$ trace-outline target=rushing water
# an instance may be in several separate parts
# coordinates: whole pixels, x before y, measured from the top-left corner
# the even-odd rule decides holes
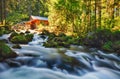
[[[1,62],[0,65],[0,79],[120,79],[120,56],[118,56],[114,54],[107,54],[99,50],[93,49],[88,49],[81,46],[71,46],[71,48],[70,49],[62,48],[58,49],[54,48],[46,48],[42,46],[45,41],[46,43],[46,41],[48,37],[46,36],[41,36],[37,34],[35,34],[33,40],[26,45],[21,45],[22,49],[13,49],[19,56],[16,58],[9,59],[4,62]],[[1,39],[6,39],[10,36],[9,35],[5,35],[1,37],[0,38]],[[40,38],[43,37],[45,38]]]

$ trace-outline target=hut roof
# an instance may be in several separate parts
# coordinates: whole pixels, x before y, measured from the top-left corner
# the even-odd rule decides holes
[[[48,18],[47,17],[35,16],[31,15],[30,19],[32,20],[36,19],[41,20],[47,20],[48,22]]]

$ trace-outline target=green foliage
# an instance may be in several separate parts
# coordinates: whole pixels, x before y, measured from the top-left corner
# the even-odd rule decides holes
[[[46,1],[48,0],[18,0],[20,1],[16,0],[7,0],[6,2],[7,8],[7,12],[6,16],[7,14],[6,21],[8,25],[12,25],[22,21],[24,20],[28,20],[30,15],[46,16],[48,16],[48,8],[46,4]]]
[[[16,24],[22,21],[30,19],[29,18],[29,16],[25,14],[22,14],[18,12],[13,12],[9,14],[7,18],[6,17],[7,24],[12,25]]]
[[[4,34],[9,34],[11,32],[8,27],[9,26],[3,26],[5,27],[0,27],[0,36],[2,36]]]
[[[120,23],[119,14],[119,5],[118,1],[111,0],[107,2],[104,0],[50,0],[48,1],[49,7],[49,19],[50,25],[57,28],[57,32],[61,31],[64,32],[69,32],[67,31],[74,33],[72,34],[76,33],[78,36],[82,36],[83,37],[88,33],[92,31],[96,31],[98,29],[111,29],[117,26],[118,28],[119,26],[119,21]],[[116,4],[114,6],[114,3],[118,3]],[[114,9],[116,9],[115,13],[114,10]],[[120,28],[116,29],[119,30],[119,29]]]
[[[120,53],[120,49],[119,51],[120,47],[120,31],[112,31],[109,29],[99,29],[94,32],[90,34],[92,35],[89,35],[82,40],[83,44],[91,47],[95,47],[103,50],[111,52],[115,52]]]
[[[102,50],[103,48],[104,50],[113,52],[112,45],[114,44],[110,41],[107,42],[102,46]]]
[[[0,35],[1,37],[4,33],[4,28],[0,27]]]
[[[102,47],[102,49],[110,52],[115,52],[120,53],[120,41],[117,41],[113,42],[109,41],[105,43]]]

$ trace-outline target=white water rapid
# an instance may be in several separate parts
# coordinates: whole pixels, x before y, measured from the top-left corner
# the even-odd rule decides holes
[[[43,45],[44,42],[46,42],[48,37],[46,36],[42,36],[38,34],[34,34],[34,37],[32,41],[25,45],[19,45],[23,48],[19,49],[12,49],[20,55],[16,58],[8,59],[7,62],[0,62],[0,79],[120,79],[120,56],[119,56],[115,54],[108,54],[103,52],[99,50],[90,50],[89,52],[81,46],[71,46],[74,47],[78,47],[76,48],[80,50],[75,50],[63,48],[58,49],[54,48],[45,48]],[[0,39],[7,39],[8,36],[4,35],[5,36],[0,37]],[[11,63],[11,64],[8,63],[12,62]],[[61,51],[63,52],[60,52]]]

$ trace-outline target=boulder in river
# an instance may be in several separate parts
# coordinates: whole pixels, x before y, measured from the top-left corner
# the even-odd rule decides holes
[[[12,46],[12,48],[19,49],[21,49],[21,46],[18,44],[16,44]]]
[[[22,33],[22,35],[20,32],[20,34],[13,32],[9,38],[9,39],[12,43],[19,44],[26,44],[31,41],[32,41],[33,37],[33,34],[26,34]]]
[[[4,43],[5,42],[0,41],[0,61],[2,61],[9,58],[17,57],[17,55],[9,46]]]

